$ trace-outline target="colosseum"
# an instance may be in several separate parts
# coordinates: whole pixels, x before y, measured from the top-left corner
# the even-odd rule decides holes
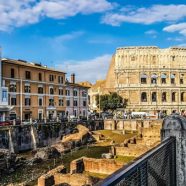
[[[174,111],[179,112],[186,109],[186,48],[178,47],[174,47],[163,49],[161,49],[155,46],[141,46],[137,47],[123,47],[117,48],[115,53],[112,58],[109,69],[107,74],[103,92],[114,91],[118,92],[123,98],[128,99],[128,102],[126,110],[135,111],[147,111],[154,114],[160,111],[169,114]]]

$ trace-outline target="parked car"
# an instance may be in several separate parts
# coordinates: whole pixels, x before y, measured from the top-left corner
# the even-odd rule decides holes
[[[13,125],[13,122],[11,121],[1,121],[0,124],[0,126],[8,126]]]

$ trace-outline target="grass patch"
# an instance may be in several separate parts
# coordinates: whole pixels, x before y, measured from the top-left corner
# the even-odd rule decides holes
[[[96,173],[88,172],[84,172],[84,174],[85,174],[92,177],[102,179],[104,179],[109,176],[106,174]]]
[[[33,181],[28,183],[27,186],[32,186],[37,185],[37,178],[46,173],[50,170],[60,165],[64,164],[67,168],[67,170],[69,170],[70,164],[71,161],[75,159],[79,158],[83,156],[95,158],[101,158],[101,154],[109,152],[109,147],[105,146],[102,147],[98,146],[93,146],[89,147],[83,147],[76,151],[71,152],[73,153],[68,153],[62,156],[61,158],[51,159],[35,165],[24,165],[18,169],[14,172],[10,174],[5,175],[2,177],[0,177],[0,185],[3,186],[13,183],[13,185],[17,185],[19,183],[26,181],[28,182],[32,177],[32,176],[36,179]]]
[[[92,158],[101,158],[102,153],[108,153],[109,151],[109,147],[107,146],[93,146],[89,147],[84,147],[78,150],[71,153],[68,153],[64,155],[62,159],[66,168],[68,169],[66,170],[69,170],[70,164],[71,161],[75,159],[77,159],[83,156],[89,157]]]
[[[130,162],[134,160],[136,158],[132,156],[116,156],[115,160],[118,162],[121,162],[125,164]]]
[[[99,130],[98,132],[105,136],[105,137],[111,139],[109,140],[114,140],[116,144],[117,143],[121,143],[124,142],[125,139],[128,139],[135,136],[137,134],[123,134],[125,135],[117,133],[116,133],[110,130]]]

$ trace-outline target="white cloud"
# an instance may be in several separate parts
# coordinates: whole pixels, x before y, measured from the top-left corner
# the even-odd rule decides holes
[[[186,38],[184,37],[168,37],[167,40],[170,41],[182,42],[186,40]]]
[[[129,7],[129,11],[127,8],[123,9],[116,13],[109,13],[105,15],[102,19],[102,23],[108,24],[114,26],[119,26],[124,22],[136,23],[143,24],[151,24],[153,23],[166,21],[168,22],[173,21],[177,21],[185,17],[186,17],[186,5],[182,4],[178,5],[170,4],[172,5],[154,5],[148,8],[133,8]]]
[[[66,48],[66,43],[67,45],[68,41],[73,41],[84,35],[86,33],[83,31],[73,31],[75,32],[71,32],[66,34],[55,36],[56,37],[43,38],[45,42],[47,42],[55,51],[56,53],[56,51],[63,52],[61,51],[65,52]]]
[[[115,5],[112,3],[110,3],[106,0],[66,0],[25,0],[0,0],[0,30],[2,31],[6,31],[12,28],[13,27],[17,27],[25,25],[39,22],[41,19],[47,17],[55,19],[63,19],[80,14],[86,14],[99,13],[107,11],[112,9]]]
[[[154,30],[149,30],[144,33],[147,35],[149,35],[153,38],[157,38],[157,36],[158,32]]]
[[[181,47],[186,47],[186,43],[182,43],[182,44],[177,45]]]
[[[57,66],[57,68],[67,72],[70,76],[71,73],[75,73],[76,75],[76,82],[85,81],[89,81],[93,83],[97,80],[100,79],[104,79],[106,78],[106,74],[108,70],[110,63],[112,55],[108,54],[106,54],[92,59],[80,61],[68,61],[61,63],[60,62]]]
[[[78,38],[84,34],[84,32],[82,31],[76,31],[74,32],[73,32],[66,34],[54,37],[53,39],[52,37],[52,41],[56,43],[63,43],[63,42],[72,40]]]
[[[172,33],[175,32],[179,32],[181,34],[186,36],[186,22],[183,23],[175,24],[168,26],[163,29],[163,31],[172,32]]]

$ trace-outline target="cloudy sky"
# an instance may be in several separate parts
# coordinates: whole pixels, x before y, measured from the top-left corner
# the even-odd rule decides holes
[[[186,46],[186,0],[92,0],[0,0],[0,45],[2,48],[2,56],[15,59],[24,59],[30,61],[40,62],[45,65],[63,70],[69,73],[75,72],[78,81],[83,81],[87,80],[93,82],[97,79],[104,79],[110,62],[111,57],[117,47],[121,46],[148,45],[158,46],[161,48],[172,46]]]

